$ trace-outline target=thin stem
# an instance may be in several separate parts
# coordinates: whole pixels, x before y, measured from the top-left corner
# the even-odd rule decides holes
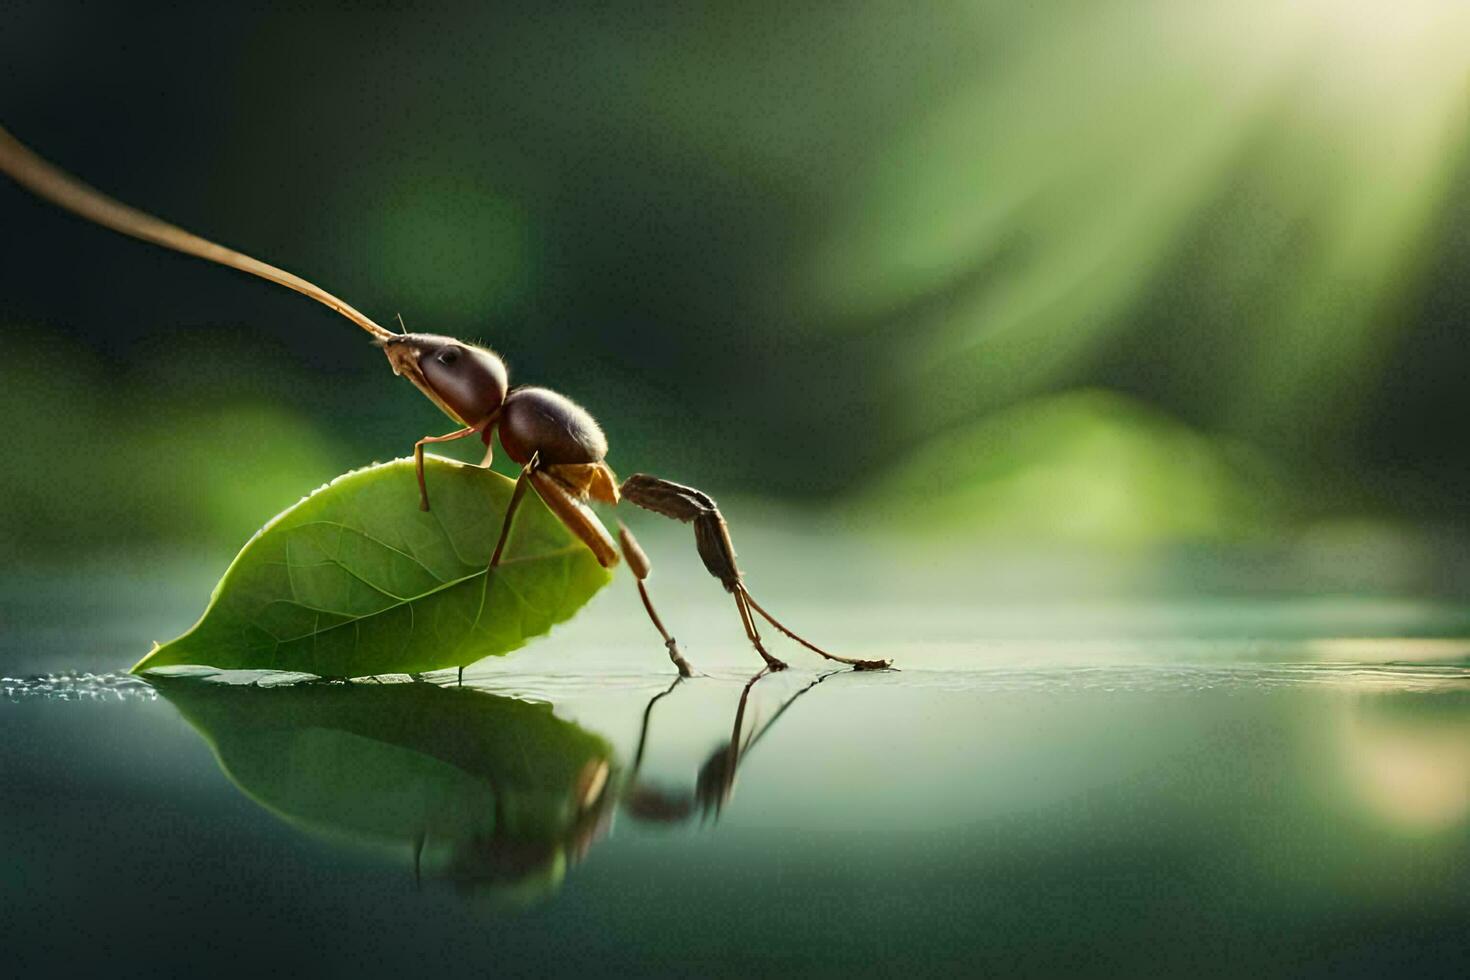
[[[0,170],[36,195],[64,209],[117,232],[245,272],[290,288],[331,308],[379,339],[396,336],[341,299],[301,277],[232,249],[217,244],[122,203],[94,189],[40,157],[0,127]]]

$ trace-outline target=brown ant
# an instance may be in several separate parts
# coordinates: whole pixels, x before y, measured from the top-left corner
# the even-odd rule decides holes
[[[529,485],[560,521],[586,545],[604,568],[617,564],[620,548],[587,503],[594,500],[615,506],[623,498],[640,507],[694,526],[697,550],[706,568],[733,597],[747,637],[771,671],[787,667],[765,649],[755,623],[757,614],[782,633],[825,658],[863,670],[888,668],[890,661],[847,658],[828,653],[785,627],[754,600],[744,583],[726,523],[714,501],[700,490],[644,474],[634,474],[620,485],[605,459],[608,441],[593,417],[574,401],[545,388],[526,386],[509,389],[506,366],[494,352],[447,336],[389,331],[344,301],[296,275],[204,239],[104,195],[47,162],[0,128],[0,170],[41,198],[114,231],[243,271],[291,288],[326,305],[370,333],[385,352],[394,372],[405,377],[461,427],[450,433],[422,438],[414,446],[421,510],[430,507],[423,465],[424,446],[478,435],[487,448],[482,466],[489,466],[493,453],[492,438],[497,431],[506,454],[521,468],[488,569],[497,567],[516,511]],[[651,564],[631,533],[619,523],[621,552],[634,574],[640,598],[681,676],[690,676],[690,667],[656,612],[646,586]]]

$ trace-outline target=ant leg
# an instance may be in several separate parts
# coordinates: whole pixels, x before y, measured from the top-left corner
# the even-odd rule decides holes
[[[653,708],[658,701],[670,694],[685,677],[682,675],[677,678],[663,691],[653,697],[645,707],[638,741],[629,778],[630,783],[635,782],[643,761]]]
[[[515,513],[525,493],[535,463],[534,459],[522,469],[515,483],[511,498],[507,506],[499,538],[491,557],[488,568],[494,569],[498,565],[511,528]]]
[[[635,474],[620,486],[620,495],[641,507],[694,526],[697,549],[707,569],[733,595],[747,637],[768,666],[775,671],[787,666],[765,650],[741,590],[740,576],[727,527],[714,501],[701,491],[642,474]]]
[[[530,473],[531,486],[555,517],[588,548],[604,568],[610,568],[618,564],[619,554],[610,534],[595,513],[574,492],[566,483],[541,468],[534,468]]]
[[[599,519],[583,501],[577,498],[566,484],[546,472],[539,462],[538,456],[533,454],[529,463],[523,468],[508,508],[500,539],[490,564],[491,568],[495,567],[507,538],[511,521],[527,484],[533,489],[556,518],[585,544],[604,568],[610,568],[618,563],[618,551],[610,535]]]
[[[868,660],[838,656],[823,650],[787,628],[760,606],[743,586],[739,589],[750,607],[779,631],[808,649],[829,660],[850,665],[859,670],[879,670],[891,667],[892,661],[886,659]]]
[[[428,444],[446,442],[463,438],[478,431],[471,426],[452,433],[439,436],[428,436],[421,439],[414,445],[414,455],[417,479],[420,491],[420,511],[430,511],[430,506],[426,487],[424,467],[424,446]]]
[[[662,637],[671,660],[678,670],[681,679],[692,677],[692,669],[682,655],[673,636],[669,634],[652,604],[645,582],[651,570],[651,566],[645,553],[626,526],[619,522],[619,540],[624,557],[635,576],[635,581],[640,597],[650,619]]]
[[[886,660],[863,660],[833,655],[810,643],[781,624],[756,603],[743,583],[727,524],[712,498],[696,489],[644,474],[636,474],[625,480],[620,489],[621,495],[641,507],[694,526],[697,550],[707,569],[735,598],[748,638],[773,670],[786,666],[763,649],[754,621],[753,610],[781,632],[824,658],[849,665],[861,670],[884,669],[892,664]]]
[[[774,672],[786,669],[788,665],[772,655],[765,649],[748,605],[748,597],[742,590],[738,590],[734,593],[736,603],[748,638],[756,650],[766,663],[767,669]]]
[[[718,820],[725,805],[730,801],[736,774],[744,753],[751,743],[754,733],[742,744],[741,739],[751,691],[758,682],[778,668],[766,667],[747,681],[741,692],[731,736],[728,744],[715,752],[700,769],[696,790],[706,818],[713,811],[714,820]]]

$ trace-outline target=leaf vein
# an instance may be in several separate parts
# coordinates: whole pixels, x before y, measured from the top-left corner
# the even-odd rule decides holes
[[[341,522],[324,519],[318,519],[294,525],[292,529],[302,529],[315,526],[322,526],[334,528],[340,532],[345,531],[356,535],[371,543],[397,554],[415,564],[437,582],[442,583],[446,581],[425,564],[421,559],[374,536],[366,531]],[[455,550],[456,557],[464,564],[472,564],[464,561]],[[453,550],[453,540],[450,544]],[[441,530],[444,530],[441,522]]]
[[[417,596],[400,599],[373,611],[361,614],[313,606],[295,599],[282,598],[271,600],[266,606],[282,603],[296,606],[309,611],[343,617],[348,621],[333,624],[321,629],[288,637],[277,638],[277,643],[287,643],[330,632],[334,630],[385,614],[402,606],[421,601],[479,577],[485,577],[488,592],[488,578],[486,569],[482,569],[459,578],[447,581]],[[502,562],[501,566],[523,561],[554,558],[573,553],[584,545],[579,543],[535,556],[524,556]],[[485,597],[482,590],[481,607],[472,626],[471,631],[479,624]],[[529,606],[520,595],[512,591],[523,605]]]

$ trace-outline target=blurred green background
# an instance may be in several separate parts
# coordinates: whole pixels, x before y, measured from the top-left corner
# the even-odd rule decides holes
[[[559,4],[530,12],[492,3],[337,9],[52,3],[8,4],[0,37],[0,121],[41,153],[118,198],[320,282],[380,321],[486,341],[507,357],[515,382],[551,385],[589,406],[609,432],[615,470],[656,472],[709,490],[956,549],[999,541],[1107,548],[1280,542],[1342,532],[1357,540],[1457,540],[1470,518],[1470,362],[1463,325],[1470,308],[1470,6],[1453,0],[906,4]],[[0,536],[12,561],[40,563],[118,547],[177,547],[229,554],[269,516],[344,469],[407,453],[416,437],[452,428],[344,319],[281,288],[92,228],[0,183],[0,322],[4,327]]]

